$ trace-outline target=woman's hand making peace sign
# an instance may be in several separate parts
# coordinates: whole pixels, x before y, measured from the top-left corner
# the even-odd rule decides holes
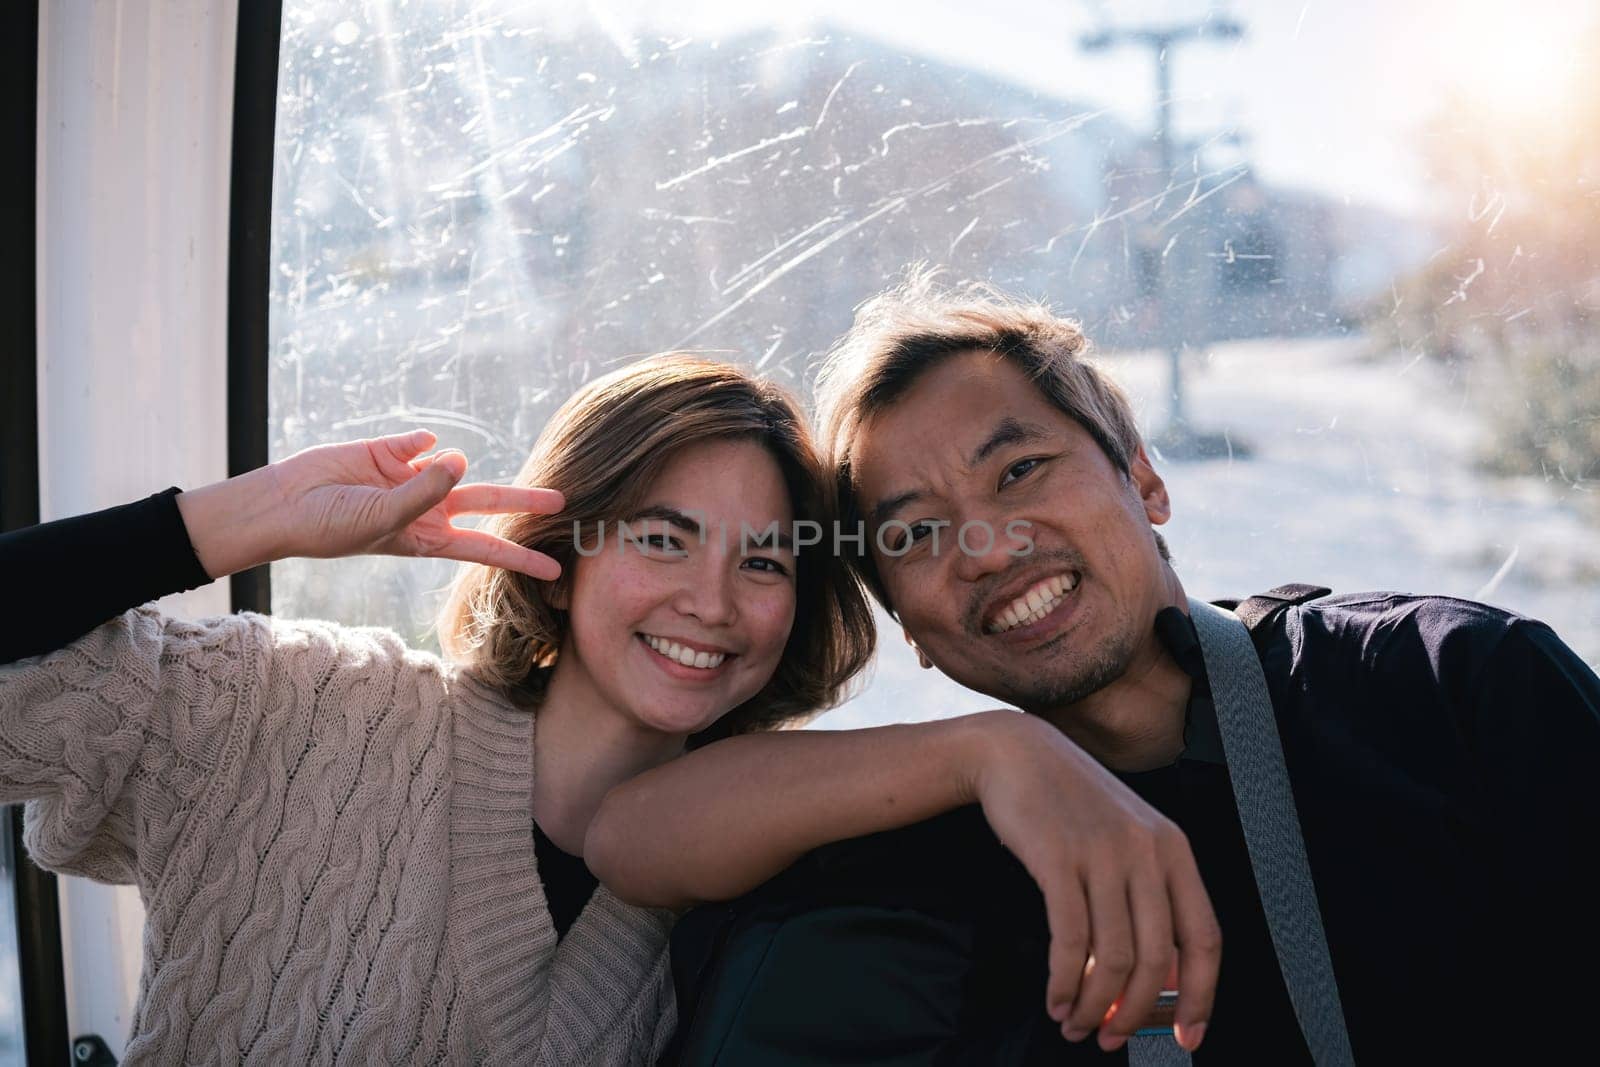
[[[296,556],[323,558],[370,554],[443,558],[501,567],[547,581],[560,576],[560,565],[549,556],[479,530],[457,528],[451,520],[465,514],[554,513],[565,505],[556,490],[479,483],[457,485],[467,468],[466,456],[453,450],[424,454],[437,440],[429,430],[418,430],[398,435],[313,447],[254,471],[176,497],[200,564],[215,578],[278,559]]]

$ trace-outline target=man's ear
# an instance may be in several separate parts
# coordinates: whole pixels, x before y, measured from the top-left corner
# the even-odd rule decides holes
[[[1154,469],[1142,441],[1138,446],[1130,464],[1129,479],[1138,492],[1148,520],[1153,525],[1162,525],[1169,521],[1172,513],[1170,499],[1164,481]]]
[[[920,665],[925,669],[930,669],[934,666],[916,643],[906,628],[902,625],[902,633],[908,645],[913,649],[917,656]]]

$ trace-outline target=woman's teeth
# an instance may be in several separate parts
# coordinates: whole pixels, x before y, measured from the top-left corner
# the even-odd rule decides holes
[[[669,640],[649,635],[643,635],[647,645],[660,654],[685,666],[702,669],[711,669],[721,665],[726,657],[725,653],[712,653],[690,649]]]
[[[1079,580],[1077,575],[1069,573],[1045,579],[1037,583],[1022,594],[986,625],[987,632],[997,634],[1038,621],[1057,607],[1065,596],[1075,588]]]

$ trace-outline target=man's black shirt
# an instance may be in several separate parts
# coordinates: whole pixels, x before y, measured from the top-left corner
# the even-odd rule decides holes
[[[1600,679],[1544,625],[1480,604],[1439,597],[1365,594],[1334,597],[1293,608],[1259,643],[1357,1062],[1513,1054],[1525,1045],[1571,1044],[1585,1039],[1586,987],[1567,975],[1593,969],[1600,936],[1585,874],[1600,825],[1600,801],[1590,779],[1600,771]],[[964,923],[972,935],[958,1025],[936,1010],[922,1019],[956,1060],[981,1061],[986,1043],[1026,1044],[1022,1062],[1067,1063],[1103,1057],[1092,1040],[1068,1046],[1043,1011],[1047,934],[1039,893],[1024,870],[996,840],[974,807],[900,830],[828,846],[733,907],[689,916],[673,939],[683,1027],[692,1025],[697,996],[716,968],[708,959],[719,919],[776,900],[795,911],[860,902],[903,908]],[[1191,622],[1173,608],[1157,622],[1163,641],[1194,679],[1184,756],[1172,766],[1119,777],[1186,832],[1223,931],[1224,953],[1214,1013],[1196,1063],[1302,1063],[1310,1060],[1281,977],[1250,867]],[[834,1031],[823,1044],[838,1053],[853,1029],[872,1035],[875,992],[841,948],[827,973],[795,977],[805,996],[761,1022],[777,1035],[793,1016],[794,1048],[809,1043],[806,1031]],[[756,1016],[768,1008],[756,998],[742,1009]]]

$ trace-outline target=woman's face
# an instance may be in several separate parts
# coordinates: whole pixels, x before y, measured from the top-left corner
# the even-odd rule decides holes
[[[790,501],[779,466],[764,446],[748,440],[714,440],[678,451],[651,486],[636,514],[619,524],[605,523],[603,542],[586,530],[573,571],[569,608],[570,630],[556,670],[581,672],[574,680],[645,728],[682,736],[701,730],[760,691],[775,673],[793,624],[796,600],[794,548],[786,541],[794,526]],[[773,525],[785,535],[782,546],[757,542]]]

